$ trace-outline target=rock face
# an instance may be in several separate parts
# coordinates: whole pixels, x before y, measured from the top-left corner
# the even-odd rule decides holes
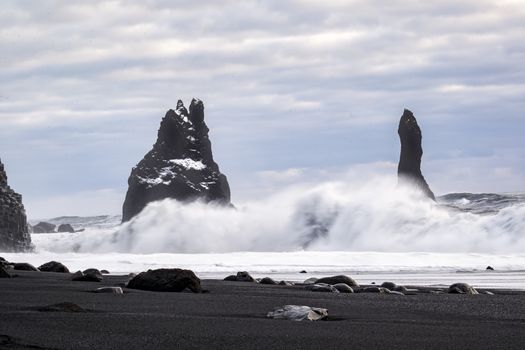
[[[230,189],[226,176],[220,173],[218,165],[214,162],[211,149],[211,144],[207,134],[209,130],[204,121],[204,106],[200,100],[193,99],[188,111],[179,99],[175,110],[169,110],[161,122],[157,140],[153,147],[138,164],[134,167],[128,180],[129,186],[123,208],[123,216],[122,221],[126,222],[139,213],[148,203],[167,198],[171,198],[183,201],[189,201],[200,199],[208,202],[213,201],[227,205],[230,205]]]
[[[401,143],[401,150],[400,159],[398,167],[398,177],[400,182],[410,183],[421,190],[426,196],[434,200],[435,200],[434,194],[430,189],[421,171],[421,159],[423,154],[422,145],[421,147],[422,136],[421,131],[412,112],[406,109],[405,109],[400,121],[398,131]]]
[[[26,251],[32,249],[30,234],[29,235],[25,209],[22,202],[22,196],[14,191],[8,186],[7,177],[4,166],[0,160],[0,251]]]

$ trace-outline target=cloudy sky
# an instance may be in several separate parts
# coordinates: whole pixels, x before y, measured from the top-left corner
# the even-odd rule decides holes
[[[161,117],[181,99],[188,105],[193,96],[204,100],[215,159],[229,179],[234,202],[260,196],[296,181],[325,181],[349,171],[395,174],[399,151],[397,124],[404,108],[412,109],[423,130],[424,148],[423,172],[437,194],[455,191],[524,191],[525,187],[525,1],[519,0],[362,1],[358,0],[225,1],[217,0],[189,1],[146,0],[138,1],[2,1],[0,12],[0,154],[7,170],[11,186],[22,194],[30,218],[64,215],[87,215],[120,212],[130,170],[152,146]]]

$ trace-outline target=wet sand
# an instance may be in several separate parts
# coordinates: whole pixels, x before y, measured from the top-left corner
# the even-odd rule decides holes
[[[203,279],[202,284],[210,293],[164,293],[127,290],[124,295],[98,294],[89,292],[103,285],[113,286],[126,281],[127,276],[105,276],[104,282],[72,282],[69,274],[15,271],[20,277],[0,280],[0,349],[263,349],[347,349],[351,348],[428,349],[468,348],[485,349],[525,349],[525,292],[494,291],[497,295],[456,295],[421,293],[405,296],[361,293],[349,294],[315,293],[298,286],[289,287]],[[297,322],[265,318],[267,312],[286,304],[304,305],[328,308],[329,321]],[[79,313],[38,311],[41,307],[62,302],[71,302],[91,311]]]

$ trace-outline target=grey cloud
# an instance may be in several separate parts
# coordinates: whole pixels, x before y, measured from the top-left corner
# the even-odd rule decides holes
[[[0,155],[10,161],[19,189],[30,197],[39,195],[38,187],[64,193],[75,191],[74,177],[87,188],[124,188],[128,170],[152,144],[160,117],[181,98],[187,103],[195,96],[204,100],[215,152],[223,171],[233,179],[233,192],[243,178],[255,177],[258,172],[294,168],[323,168],[368,161],[396,162],[397,152],[396,122],[404,107],[412,108],[424,128],[426,157],[433,162],[461,148],[465,159],[480,153],[506,148],[521,156],[524,143],[516,135],[524,131],[525,59],[525,10],[519,1],[338,1],[201,1],[197,2],[151,0],[134,2],[5,1],[0,16],[0,80]],[[37,163],[43,173],[40,185],[30,184],[27,167],[19,159]],[[82,176],[80,170],[59,170],[66,160],[96,175]],[[504,166],[520,174],[523,167],[508,160]],[[41,148],[46,154],[35,154],[34,148]],[[514,176],[511,181],[517,188],[521,185]]]

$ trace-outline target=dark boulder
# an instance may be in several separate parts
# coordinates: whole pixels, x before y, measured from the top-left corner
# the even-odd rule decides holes
[[[342,283],[346,284],[351,287],[359,287],[359,285],[355,280],[348,276],[344,275],[336,275],[338,276],[326,277],[317,280],[315,283],[323,283],[333,285],[337,284]]]
[[[473,287],[466,283],[455,283],[450,286],[448,290],[448,293],[453,294],[467,294],[472,295],[479,294],[477,290]]]
[[[198,199],[207,202],[214,202],[230,206],[230,189],[226,176],[221,173],[218,166],[213,159],[210,141],[208,135],[209,130],[204,120],[204,104],[199,100],[193,98],[188,111],[179,99],[176,110],[169,110],[161,122],[157,140],[153,147],[132,170],[128,182],[128,189],[123,207],[123,222],[129,221],[132,217],[140,213],[147,204],[154,201],[170,198],[185,202]]]
[[[15,270],[28,271],[39,271],[36,267],[28,263],[15,263],[13,266],[14,271]]]
[[[397,285],[395,283],[391,282],[383,282],[381,285],[381,287],[386,288],[392,291],[393,289],[394,291],[397,287]]]
[[[38,269],[41,271],[46,272],[68,273],[70,272],[68,268],[66,266],[59,262],[53,261],[41,265]]]
[[[72,281],[94,282],[100,282],[104,279],[100,273],[96,274],[98,273],[92,271],[87,273],[83,273],[82,271],[77,271],[72,277]]]
[[[102,275],[103,274],[107,274],[111,273],[107,270],[104,269],[100,271]]]
[[[412,112],[406,109],[405,109],[400,121],[398,131],[401,144],[401,150],[400,159],[398,167],[398,178],[400,183],[407,183],[419,189],[428,197],[435,200],[434,194],[431,190],[421,172],[421,159],[423,154],[422,145],[422,134],[417,122]]]
[[[289,281],[285,281],[283,280],[279,282],[278,285],[285,286],[292,286],[296,283]]]
[[[76,232],[75,231],[73,227],[69,224],[62,224],[58,226],[57,232],[72,233]]]
[[[51,223],[43,222],[39,222],[39,223],[33,226],[32,229],[33,229],[33,233],[54,233],[55,231],[56,225],[55,225]]]
[[[490,271],[494,271],[494,268],[490,266],[488,266],[487,265],[486,270]]]
[[[148,270],[147,272],[143,272],[132,278],[127,284],[127,288],[151,291],[168,292],[181,292],[187,289],[195,293],[200,293],[202,290],[199,278],[190,270],[176,269],[166,269]]]
[[[84,269],[83,274],[91,274],[100,275],[98,276],[102,277],[102,272],[97,269],[93,268],[90,268],[85,270]]]
[[[263,278],[258,282],[261,284],[276,285],[279,283],[277,282],[271,278],[267,277]]]
[[[244,271],[241,271],[236,274],[237,275],[232,275],[228,276],[223,280],[227,281],[248,282],[254,282],[255,280],[248,272]]]
[[[354,291],[350,286],[345,283],[339,283],[332,286],[337,289],[340,293],[354,293]]]
[[[32,250],[31,239],[28,229],[26,214],[21,195],[12,190],[8,184],[8,179],[3,164],[0,159],[0,251],[9,251],[20,252]]]

